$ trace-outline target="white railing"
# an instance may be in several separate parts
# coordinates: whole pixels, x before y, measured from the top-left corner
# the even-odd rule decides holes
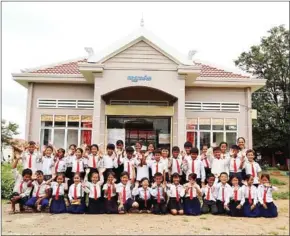
[[[93,109],[94,107],[94,101],[92,100],[81,100],[63,99],[38,99],[37,103],[37,107],[40,108],[65,108],[84,109]]]
[[[234,112],[239,112],[240,110],[240,104],[236,102],[203,102],[189,101],[185,101],[185,110],[188,111],[215,111]]]
[[[141,100],[110,100],[110,105],[142,105],[159,106],[168,106],[169,104],[169,102],[167,101],[157,101]]]

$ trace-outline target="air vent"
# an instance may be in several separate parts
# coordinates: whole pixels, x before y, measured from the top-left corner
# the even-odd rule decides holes
[[[156,101],[140,100],[110,100],[110,105],[139,105],[156,106],[168,106],[169,104],[169,102],[167,101]]]
[[[94,104],[93,100],[80,100],[62,99],[54,99],[56,100],[50,99],[38,99],[38,105],[37,103],[38,108],[57,108],[62,109],[66,108],[71,109],[92,109],[94,108]]]
[[[200,102],[190,101],[186,101],[185,104],[185,110],[188,111],[215,111],[234,112],[239,112],[240,110],[240,105],[239,103],[223,102]]]

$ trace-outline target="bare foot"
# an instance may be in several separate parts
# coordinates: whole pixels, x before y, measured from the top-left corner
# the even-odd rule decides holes
[[[41,205],[38,205],[37,208],[37,212],[40,212],[41,210]]]

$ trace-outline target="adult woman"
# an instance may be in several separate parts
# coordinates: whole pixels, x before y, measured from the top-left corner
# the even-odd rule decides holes
[[[239,137],[237,140],[237,146],[238,144],[240,151],[239,149],[238,157],[244,162],[248,161],[246,156],[246,152],[247,150],[245,146],[245,138],[243,137]],[[245,169],[242,169],[242,178],[244,181],[246,174]]]

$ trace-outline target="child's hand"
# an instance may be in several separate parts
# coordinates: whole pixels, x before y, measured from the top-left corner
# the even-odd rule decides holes
[[[268,209],[266,204],[264,203],[263,202],[263,207],[264,209]]]
[[[16,159],[19,160],[21,159],[21,156],[18,152],[16,155]]]
[[[86,170],[86,174],[89,174],[90,172],[90,168],[87,168]]]
[[[270,183],[268,182],[263,185],[266,187],[270,187]]]
[[[237,209],[241,209],[242,206],[240,204],[235,208]]]
[[[229,205],[225,205],[224,208],[226,211],[230,211],[229,207],[227,206]]]
[[[255,207],[254,203],[251,207],[251,209],[252,211]]]
[[[31,180],[36,180],[37,178],[37,177],[34,173],[31,177]]]
[[[53,174],[52,177],[53,181],[55,179],[57,175],[55,174]]]

